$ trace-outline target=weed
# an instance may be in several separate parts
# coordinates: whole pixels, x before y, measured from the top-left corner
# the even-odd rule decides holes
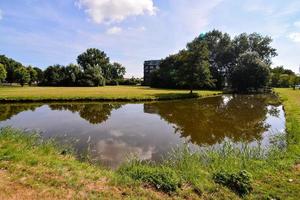
[[[237,173],[219,172],[215,173],[213,176],[214,181],[217,183],[227,187],[237,193],[238,195],[243,196],[244,196],[250,193],[253,189],[251,182],[252,175],[248,172],[244,170]]]
[[[144,164],[143,162],[139,161],[131,161],[131,162],[124,165],[118,170],[118,174],[119,173],[124,176],[128,176],[135,180],[144,182],[148,183],[152,185],[158,189],[168,193],[176,191],[178,187],[180,187],[181,183],[180,179],[174,170],[168,167],[164,166],[155,166],[148,164]]]

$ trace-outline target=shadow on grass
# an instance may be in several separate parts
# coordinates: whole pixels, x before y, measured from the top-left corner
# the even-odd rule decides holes
[[[152,95],[156,98],[155,99],[161,100],[165,100],[182,99],[199,98],[199,94],[195,93],[169,93],[165,93],[163,94],[154,94]]]

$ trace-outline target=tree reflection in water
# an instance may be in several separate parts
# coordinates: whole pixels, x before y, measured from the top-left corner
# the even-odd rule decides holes
[[[267,114],[274,115],[278,115],[279,111],[275,106],[268,110],[268,95],[240,95],[236,96],[222,96],[197,100],[196,100],[150,103],[144,105],[144,111],[147,113],[156,113],[169,123],[173,124],[175,129],[175,133],[179,133],[182,137],[189,138],[192,143],[200,145],[212,145],[223,142],[225,139],[229,139],[235,142],[239,142],[243,141],[248,143],[253,141],[262,139],[262,134],[267,130],[268,126],[265,122]]]
[[[112,103],[81,103],[61,104],[63,103],[57,104],[49,103],[48,106],[49,106],[51,110],[70,111],[73,113],[77,112],[78,114],[79,112],[80,117],[88,121],[89,123],[94,124],[100,124],[108,119],[111,114],[112,110],[121,108],[122,104]],[[34,111],[45,104],[39,104],[25,103],[19,104],[0,104],[0,121],[3,121],[11,119],[14,116],[22,112],[32,110],[30,111]]]
[[[20,104],[20,103],[13,104],[9,104],[3,103],[5,104],[0,104],[0,121],[3,121],[11,119],[14,116],[20,113],[21,112],[29,110],[34,111],[35,111],[35,109],[42,106],[43,104],[31,104],[24,103]]]
[[[108,120],[112,110],[121,108],[122,104],[112,103],[91,103],[79,104],[73,103],[75,104],[50,104],[49,107],[53,110],[65,110],[70,111],[74,113],[76,112],[79,113],[80,117],[88,121],[89,123],[94,124],[100,124]]]

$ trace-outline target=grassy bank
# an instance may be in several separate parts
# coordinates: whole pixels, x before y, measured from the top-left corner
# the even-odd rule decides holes
[[[5,87],[0,87],[0,101],[4,102],[5,101],[62,101],[66,100],[71,101],[81,101],[85,100],[92,101],[139,101],[162,100],[166,100],[188,98],[200,96],[207,96],[222,93],[218,91],[195,91],[195,94],[191,96],[187,90],[178,90],[156,89],[151,88],[147,87],[137,86],[117,86],[95,87],[28,87],[21,87],[13,86],[11,87],[7,86]]]
[[[108,170],[75,160],[72,155],[65,154],[51,142],[43,142],[36,136],[25,136],[16,130],[6,129],[1,131],[0,138],[0,199],[18,198],[22,199],[73,199],[92,198],[115,199],[239,199],[243,198],[250,199],[300,199],[300,150],[299,146],[300,132],[300,91],[295,91],[288,89],[276,89],[283,101],[287,116],[287,127],[288,131],[287,138],[288,145],[286,149],[275,145],[267,152],[263,149],[245,147],[241,149],[236,149],[230,144],[226,144],[220,149],[209,149],[194,153],[185,147],[175,150],[161,163],[156,164],[133,161],[125,164],[115,171]]]

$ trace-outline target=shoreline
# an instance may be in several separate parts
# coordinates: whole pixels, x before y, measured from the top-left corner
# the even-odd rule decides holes
[[[193,99],[199,99],[211,97],[218,96],[222,95],[224,93],[216,93],[202,96],[195,93],[195,95],[190,96],[189,94],[178,97],[173,97],[153,98],[103,98],[55,98],[35,99],[0,99],[0,103],[35,103],[56,102],[129,102],[127,103],[136,102],[145,102],[166,101],[174,100]]]

